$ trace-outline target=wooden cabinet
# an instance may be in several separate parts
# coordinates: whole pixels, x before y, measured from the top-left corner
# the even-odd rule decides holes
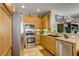
[[[41,27],[41,18],[40,18],[37,16],[25,16],[24,19],[24,23],[30,23],[34,24],[34,28],[36,29],[40,29]]]
[[[43,35],[41,35],[41,45],[44,47],[54,55],[56,55],[56,41],[54,37],[47,36]]]
[[[42,28],[48,28],[46,29],[50,28],[50,19],[48,15],[44,15],[42,18]]]
[[[35,35],[35,39],[36,45],[39,45],[40,43],[40,35]]]
[[[32,16],[25,16],[24,19],[24,23],[33,23],[33,19]]]
[[[4,9],[0,8],[0,57],[2,55],[6,55],[6,51],[7,52],[10,47],[11,49],[12,43],[12,18],[7,15],[3,10]],[[6,10],[6,9],[5,8],[5,10]]]
[[[35,16],[33,17],[35,28],[36,29],[41,29],[41,18],[37,17],[39,16]]]

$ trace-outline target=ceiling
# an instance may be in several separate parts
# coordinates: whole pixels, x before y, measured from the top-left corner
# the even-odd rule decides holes
[[[44,12],[51,10],[56,10],[61,11],[59,12],[66,14],[64,15],[69,15],[74,17],[79,16],[79,3],[16,3],[12,5],[15,5],[15,9],[16,11],[21,12],[25,15],[28,15],[29,13],[33,15],[38,15],[42,13],[46,13]],[[20,7],[23,6],[24,4],[25,8]],[[37,9],[39,9],[39,12],[37,12]]]

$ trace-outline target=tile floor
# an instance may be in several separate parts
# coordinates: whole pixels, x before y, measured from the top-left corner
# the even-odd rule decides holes
[[[23,52],[23,56],[54,56],[52,54],[45,49],[40,45],[38,46],[37,46],[30,48],[25,48]]]

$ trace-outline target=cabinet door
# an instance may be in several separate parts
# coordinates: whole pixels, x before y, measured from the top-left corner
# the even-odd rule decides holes
[[[42,40],[41,38],[41,45],[51,52],[53,55],[56,55],[56,42],[55,38],[47,36],[41,36]]]
[[[24,19],[24,23],[30,23],[34,24],[34,28],[39,29],[41,28],[41,18],[40,18],[37,16],[25,16]]]
[[[48,15],[44,15],[46,16],[43,16],[42,21],[42,28],[50,28],[49,19]]]
[[[40,43],[40,35],[35,35],[36,46],[37,45],[41,44]]]
[[[40,18],[37,16],[33,16],[34,23],[35,27],[33,28],[40,29],[41,29],[41,18]]]
[[[12,26],[11,23],[11,19],[1,8],[0,10],[0,55],[5,55],[7,51],[7,49],[11,47],[12,45],[12,35],[11,37],[12,33],[11,29],[12,31],[11,26]]]
[[[44,16],[42,19],[42,28],[46,28],[46,20]]]
[[[33,23],[33,19],[32,16],[25,16],[24,19],[24,23]]]

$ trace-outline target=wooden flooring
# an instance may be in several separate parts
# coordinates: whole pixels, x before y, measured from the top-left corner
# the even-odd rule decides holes
[[[23,56],[54,56],[52,54],[45,49],[40,45],[38,46],[37,46],[30,48],[25,48],[23,51]]]

